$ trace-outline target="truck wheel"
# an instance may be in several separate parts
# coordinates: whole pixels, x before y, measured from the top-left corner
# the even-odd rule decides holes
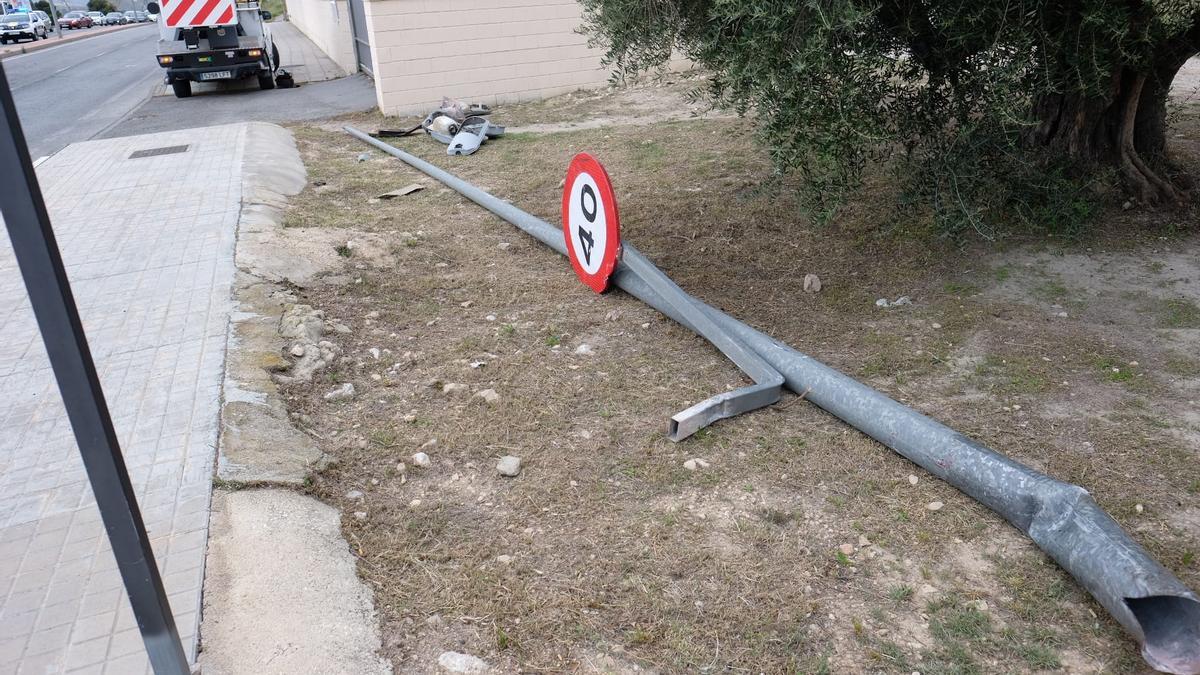
[[[176,80],[171,82],[171,84],[174,94],[178,98],[185,98],[190,97],[192,93],[190,80]]]
[[[275,81],[272,73],[268,71],[258,73],[258,82],[261,90],[270,90],[275,88]]]

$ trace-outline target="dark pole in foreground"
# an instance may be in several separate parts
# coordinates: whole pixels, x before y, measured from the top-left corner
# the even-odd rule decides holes
[[[5,186],[0,208],[87,473],[153,669],[157,675],[186,675],[190,671],[128,474],[28,152],[4,69],[0,64],[0,109],[4,118],[0,130],[0,184]]]

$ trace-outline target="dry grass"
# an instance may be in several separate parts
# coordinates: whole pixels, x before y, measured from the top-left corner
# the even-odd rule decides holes
[[[689,403],[743,382],[739,373],[708,345],[620,292],[597,297],[579,283],[564,260],[463,199],[378,153],[325,125],[294,128],[314,184],[294,202],[286,224],[374,232],[390,241],[394,265],[372,266],[349,250],[348,273],[301,292],[307,301],[354,329],[339,339],[348,358],[309,385],[289,389],[290,406],[339,461],[312,480],[312,492],[347,511],[344,527],[384,621],[385,649],[399,672],[427,673],[440,650],[468,651],[512,672],[619,671],[635,665],[665,672],[899,672],[946,673],[1053,670],[1128,672],[1140,663],[1132,642],[1078,586],[1007,525],[975,503],[806,402],[789,397],[777,406],[716,425],[678,446],[663,439],[666,418]],[[716,119],[513,136],[489,143],[473,158],[448,158],[427,138],[396,143],[555,223],[560,181],[571,155],[585,149],[603,160],[618,189],[625,235],[691,293],[1007,454],[1086,487],[1146,546],[1195,589],[1200,586],[1195,554],[1200,508],[1200,464],[1188,439],[1197,381],[1191,306],[1146,299],[1145,310],[1164,322],[1114,323],[1095,297],[1077,307],[1089,320],[1053,320],[1045,307],[1078,299],[1077,280],[1036,273],[1034,253],[1012,241],[1004,254],[948,246],[909,226],[876,227],[889,219],[888,184],[872,182],[831,227],[813,229],[740,120]],[[1150,248],[1194,255],[1200,241],[1128,227],[1147,215],[1115,213],[1093,241],[1050,248],[1086,258],[1088,246],[1151,259]],[[498,404],[442,395],[433,380],[500,392]],[[575,105],[502,110],[497,117],[536,121]],[[345,380],[361,392],[352,403],[326,404],[320,395]],[[492,467],[506,453],[525,459],[521,477],[502,480]],[[374,195],[417,181],[429,189],[394,201],[371,203]],[[414,469],[408,456],[436,437],[432,468]],[[880,311],[876,297],[914,297],[912,307]],[[803,294],[802,277],[819,273],[824,292]],[[681,466],[690,457],[706,458],[712,468],[692,473]],[[361,115],[349,121],[372,128],[381,120]],[[572,353],[585,341],[596,349],[591,357]],[[362,503],[344,497],[352,489],[366,492]],[[934,499],[947,503],[937,514],[924,507]]]

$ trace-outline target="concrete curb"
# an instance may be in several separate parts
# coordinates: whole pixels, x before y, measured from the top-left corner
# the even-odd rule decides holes
[[[200,666],[204,675],[327,673],[390,675],[391,665],[379,655],[381,640],[371,592],[358,578],[355,559],[342,535],[340,511],[313,498],[277,486],[214,491],[203,591]],[[306,171],[290,131],[271,124],[247,123],[242,160],[242,202],[235,259],[238,270],[233,292],[238,307],[228,327],[217,475],[227,481],[253,485],[269,484],[298,485],[324,458],[313,440],[292,425],[272,376],[291,365],[281,356],[289,340],[280,335],[283,314],[297,315],[296,298],[282,285],[289,262],[277,246],[283,239],[281,221],[288,196],[298,194],[307,182]],[[306,310],[305,319],[324,327],[320,314]]]
[[[20,43],[11,47],[0,48],[0,60],[15,56],[32,53],[57,46],[64,45],[95,37],[113,33],[118,31],[148,24],[129,24],[112,27],[104,27],[98,30],[90,30],[85,33],[79,33],[78,35],[66,34],[61,39],[56,36],[51,39],[26,43]]]
[[[278,334],[282,315],[297,299],[279,283],[284,278],[264,267],[270,258],[288,196],[298,194],[306,183],[306,171],[290,132],[273,124],[247,123],[243,167],[242,204],[235,261],[238,270],[233,297],[238,306],[228,329],[221,429],[217,474],[220,479],[237,482],[300,485],[309,471],[323,464],[323,455],[312,439],[292,426],[272,374],[289,366],[281,356],[288,342]]]

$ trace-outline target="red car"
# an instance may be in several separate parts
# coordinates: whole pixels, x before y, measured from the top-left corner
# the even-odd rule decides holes
[[[59,28],[77,29],[78,28],[91,28],[94,23],[91,17],[85,13],[80,11],[72,11],[58,18],[58,24]]]

